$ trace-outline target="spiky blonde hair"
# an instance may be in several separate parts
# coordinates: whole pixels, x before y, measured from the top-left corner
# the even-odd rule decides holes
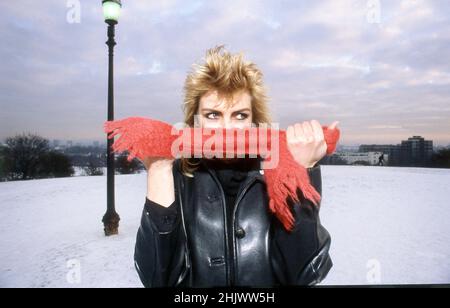
[[[183,106],[184,116],[184,121],[188,126],[193,127],[195,116],[198,112],[201,97],[211,90],[216,90],[219,95],[225,97],[227,102],[231,102],[234,94],[242,90],[247,90],[251,96],[252,114],[252,122],[256,124],[265,123],[270,125],[271,119],[268,107],[268,99],[266,93],[266,89],[263,82],[263,74],[255,64],[244,60],[243,53],[233,54],[225,50],[224,45],[220,45],[207,50],[204,63],[199,64],[195,63],[186,78],[184,86],[184,102]],[[182,169],[185,174],[192,176],[193,171],[197,168],[199,162],[194,159],[182,158]]]

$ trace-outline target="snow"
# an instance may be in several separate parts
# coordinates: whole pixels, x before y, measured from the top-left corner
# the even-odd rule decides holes
[[[335,265],[323,284],[357,284],[378,283],[387,284],[450,283],[450,194],[448,190],[450,182],[450,170],[444,169],[371,167],[323,166],[322,170],[323,182],[323,205],[321,211],[321,220],[332,236],[332,245],[331,254]],[[371,275],[377,267],[379,271],[378,278]]]
[[[103,233],[102,217],[106,207],[106,176],[78,177],[9,182],[0,182],[0,287],[141,287],[133,262],[134,243],[143,205],[145,201],[146,175],[142,173],[133,175],[116,175],[116,208],[121,218],[119,235],[106,238]],[[363,284],[450,283],[450,196],[447,190],[450,182],[450,170],[440,169],[340,166],[322,166],[323,186],[323,198],[321,210],[321,220],[332,236],[331,253],[334,265],[328,276],[321,284]]]

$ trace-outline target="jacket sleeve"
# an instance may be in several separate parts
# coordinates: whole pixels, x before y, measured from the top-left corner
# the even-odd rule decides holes
[[[134,256],[135,266],[141,281],[145,287],[161,287],[176,286],[180,281],[181,274],[185,268],[185,251],[184,247],[185,239],[182,226],[180,219],[177,193],[175,192],[176,199],[170,207],[166,208],[146,198],[144,207],[141,218],[140,226],[137,233]]]
[[[319,207],[317,207],[299,193],[300,203],[293,204],[293,212],[295,220],[295,224],[294,229],[290,233],[285,230],[278,221],[274,221],[273,252],[272,264],[276,267],[275,271],[282,285],[313,285],[322,281],[327,275],[333,264],[329,254],[329,249],[331,242],[331,237],[327,230],[322,226],[319,216]],[[310,180],[317,191],[322,195],[321,176],[320,165],[316,164],[313,168],[308,169]]]

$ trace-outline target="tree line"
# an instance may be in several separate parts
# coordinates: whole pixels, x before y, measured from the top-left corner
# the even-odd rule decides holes
[[[55,150],[50,147],[49,140],[38,135],[29,133],[6,138],[4,144],[0,146],[0,181],[7,181],[37,179],[47,178],[70,177],[75,175],[74,161],[83,169],[85,174],[89,176],[104,175],[103,168],[106,164],[106,155],[103,155],[101,159],[97,159],[87,156],[87,162],[81,166],[80,159],[74,159],[72,147],[65,151]],[[128,163],[125,153],[115,156],[115,171],[120,174],[129,174],[138,172],[144,168],[140,161],[135,159]],[[106,153],[106,147],[104,151]]]

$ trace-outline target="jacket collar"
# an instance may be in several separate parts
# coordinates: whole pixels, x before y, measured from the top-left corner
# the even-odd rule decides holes
[[[266,181],[264,175],[264,171],[261,167],[262,162],[263,158],[257,157],[258,162],[257,164],[258,168],[252,169],[248,171],[247,176],[246,182],[249,181],[254,180],[252,179],[258,180],[264,183],[266,183]],[[201,158],[200,163],[202,166],[216,177],[217,177],[217,174],[213,167],[212,169],[211,167],[206,160],[202,159]]]

